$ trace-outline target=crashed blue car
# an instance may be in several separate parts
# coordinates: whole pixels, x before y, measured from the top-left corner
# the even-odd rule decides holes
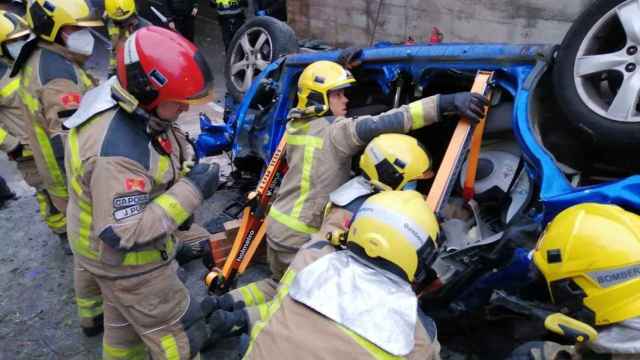
[[[478,44],[451,44],[400,46],[383,44],[363,50],[361,66],[353,72],[358,82],[348,95],[350,115],[377,114],[417,98],[434,94],[468,90],[478,69],[494,71],[496,94],[490,111],[484,139],[488,149],[505,147],[511,155],[523,160],[523,166],[530,181],[525,190],[531,192],[526,197],[541,204],[539,211],[541,221],[546,222],[560,211],[574,204],[585,202],[615,203],[627,208],[640,210],[640,177],[635,176],[612,178],[610,171],[595,172],[592,163],[588,173],[579,168],[588,152],[558,106],[552,105],[555,101],[554,89],[551,79],[556,47],[544,45]],[[258,170],[268,162],[284,131],[287,113],[296,103],[297,78],[306,65],[319,60],[337,60],[340,50],[314,53],[290,55],[279,59],[269,65],[257,76],[243,98],[224,120],[234,128],[231,149],[235,164],[239,169]],[[453,128],[442,123],[415,134],[434,157],[437,167]],[[480,176],[491,177],[487,172],[499,171],[500,164],[481,158]],[[229,139],[228,126],[220,132]],[[594,162],[607,160],[594,158],[587,160]],[[625,168],[617,173],[625,173]]]

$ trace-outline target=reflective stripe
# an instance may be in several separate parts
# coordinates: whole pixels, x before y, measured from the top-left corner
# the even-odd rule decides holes
[[[93,82],[88,76],[82,69],[79,69],[80,78],[82,82],[85,87],[90,88],[94,86]]]
[[[417,129],[421,128],[425,126],[424,115],[424,108],[423,104],[421,100],[409,103],[409,110],[412,117],[412,129]]]
[[[173,196],[166,194],[162,194],[154,199],[153,202],[158,205],[165,210],[166,214],[178,225],[182,224],[190,215],[182,206]]]
[[[308,234],[314,234],[320,230],[303,223],[299,220],[289,215],[283,213],[278,210],[272,206],[269,211],[269,216],[273,219],[286,226],[292,229],[301,233]]]
[[[84,199],[84,195],[79,180],[83,176],[84,171],[80,157],[78,138],[78,129],[74,128],[70,130],[68,139],[70,154],[70,161],[71,167],[69,176],[71,189],[74,191],[78,200],[78,205],[80,209],[79,218],[79,223],[78,236],[76,239],[76,234],[69,234],[70,243],[75,253],[94,260],[97,260],[99,256],[97,252],[92,249],[90,240],[92,221],[92,207],[90,203]]]
[[[53,183],[47,190],[54,195],[61,198],[67,198],[68,194],[65,179],[62,170],[61,170],[57,161],[49,138],[43,127],[38,122],[33,122],[33,127],[35,131],[37,140],[40,146],[47,168],[52,179]]]
[[[265,302],[265,297],[263,293],[255,284],[256,283],[252,283],[247,286],[253,295],[256,301],[255,304],[264,304]]]
[[[163,179],[164,175],[169,168],[170,166],[170,160],[168,156],[160,156],[158,162],[158,166],[156,172],[156,173],[153,178],[156,183],[163,183]]]
[[[369,353],[374,359],[379,360],[391,360],[404,359],[404,357],[396,356],[389,353],[383,350],[374,344],[350,330],[337,323],[334,324],[350,337],[359,345]]]
[[[152,263],[165,261],[168,257],[173,255],[174,241],[172,237],[169,237],[166,242],[166,246],[164,251],[153,249],[149,250],[137,251],[128,251],[125,255],[123,260],[122,265],[129,266],[135,266],[144,265]]]
[[[19,88],[20,82],[20,78],[18,77],[13,80],[12,80],[0,90],[0,96],[3,97],[7,97],[11,95]]]
[[[252,295],[249,289],[245,286],[238,289],[240,292],[242,296],[244,302],[246,306],[250,306],[254,305],[254,302],[255,300]]]
[[[7,131],[3,130],[5,129],[0,128],[0,145],[3,144],[6,139],[8,135]]]
[[[82,318],[94,318],[103,313],[103,302],[101,297],[84,298],[76,297],[76,302],[78,309],[79,316]]]
[[[21,86],[18,92],[21,100],[30,113],[34,114],[38,111],[39,107],[39,103],[37,99],[33,97],[30,93],[27,92],[24,88],[25,84]]]
[[[261,310],[261,321],[256,322],[250,333],[251,337],[251,341],[243,359],[246,359],[251,352],[255,341],[257,337],[266,326],[268,322],[279,309],[284,299],[287,295],[289,291],[289,287],[295,278],[296,274],[295,270],[289,268],[285,273],[280,281],[277,293],[273,300],[268,303],[268,309],[264,317]]]
[[[261,304],[256,306],[259,312],[260,316],[260,320],[264,320],[263,321],[267,320],[267,319],[269,312],[268,310],[270,305],[270,302],[266,302],[268,303]]]
[[[165,354],[165,358],[168,360],[180,360],[180,356],[178,346],[175,338],[171,335],[167,335],[161,338],[161,345],[163,349]]]
[[[124,348],[118,347],[114,347],[106,343],[106,341],[103,337],[103,359],[108,360],[142,360],[147,359],[147,349],[143,343],[133,346]]]
[[[301,212],[305,202],[308,197],[311,186],[311,176],[313,164],[313,157],[315,149],[323,148],[323,139],[318,137],[307,135],[287,135],[287,144],[305,146],[304,153],[300,189],[300,195],[295,202],[291,215],[293,218],[299,218]]]
[[[243,300],[246,306],[251,306],[263,304],[265,303],[265,296],[263,292],[254,284],[256,283],[251,283],[238,289],[243,297]]]
[[[112,38],[115,36],[119,35],[120,31],[120,29],[112,23],[109,23],[108,28],[108,35]]]
[[[36,198],[39,205],[40,216],[50,229],[56,233],[63,233],[66,227],[66,218],[63,213],[59,213],[51,214],[51,210],[49,201],[46,194],[40,191],[36,191]]]

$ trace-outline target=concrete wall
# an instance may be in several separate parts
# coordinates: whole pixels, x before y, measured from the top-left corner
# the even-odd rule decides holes
[[[333,45],[366,45],[373,41],[388,40],[398,42],[410,36],[417,40],[428,40],[433,26],[437,26],[444,34],[446,42],[509,42],[532,43],[538,42],[553,43],[560,42],[569,25],[592,0],[288,0],[289,22],[296,32],[299,38],[314,38],[321,39]]]

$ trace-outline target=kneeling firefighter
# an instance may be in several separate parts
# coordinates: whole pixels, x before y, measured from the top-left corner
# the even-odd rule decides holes
[[[214,192],[218,181],[218,165],[193,164],[193,151],[184,135],[173,123],[192,104],[211,102],[213,78],[202,54],[194,45],[177,33],[151,25],[134,32],[118,50],[117,75],[87,94],[78,112],[64,124],[70,128],[66,161],[71,194],[68,212],[70,237],[79,263],[96,278],[104,297],[104,324],[103,355],[105,359],[144,358],[149,354],[155,359],[188,359],[197,357],[208,333],[199,307],[177,275],[176,250],[182,245],[175,232],[187,225],[193,211]]]
[[[348,231],[353,217],[364,201],[380,191],[401,190],[409,184],[418,180],[428,178],[430,174],[431,164],[429,156],[415,138],[402,134],[384,134],[376,137],[367,145],[359,161],[359,166],[364,176],[356,176],[330,194],[328,203],[320,230],[313,237],[329,236],[330,241],[335,244],[340,241],[340,234]],[[216,324],[215,329],[222,336],[231,334],[222,333],[226,329],[240,328],[249,331],[258,320],[264,320],[268,313],[269,304],[253,283],[220,296],[207,297],[203,302],[203,308],[208,313],[215,311],[233,311],[237,313],[225,315],[221,314],[214,315],[213,319],[233,320],[235,323]]]
[[[27,129],[28,122],[24,119],[18,95],[20,81],[19,77],[10,78],[11,68],[21,49],[30,33],[28,26],[22,18],[14,13],[0,10],[0,145],[0,151],[5,152],[10,160],[15,161],[17,167],[27,184],[37,189],[41,188],[42,182],[38,174],[35,162],[28,144]]]
[[[547,342],[539,342],[522,346],[512,355],[511,359],[554,359],[555,354],[561,351],[576,358],[593,356],[604,359],[615,358],[616,353],[626,360],[640,355],[640,217],[617,206],[591,203],[584,203],[564,210],[548,225],[533,253],[533,260],[537,269],[547,284],[552,300],[556,306],[566,309],[569,316],[593,327],[598,331],[597,338],[574,349]],[[552,355],[534,358],[533,353]]]
[[[429,209],[422,195],[414,191],[386,191],[370,197],[362,204],[346,237],[344,250],[338,249],[319,237],[306,244],[296,256],[280,283],[277,295],[269,305],[266,319],[257,323],[251,333],[251,340],[245,359],[301,359],[320,354],[325,358],[349,359],[393,358],[402,356],[408,359],[439,359],[440,346],[437,339],[435,323],[420,310],[411,283],[427,269],[436,250],[439,227],[433,212]]]
[[[311,235],[319,231],[325,207],[329,199],[329,194],[350,179],[352,158],[377,136],[386,133],[405,133],[434,123],[448,115],[463,115],[475,122],[483,115],[487,100],[483,96],[466,92],[428,97],[375,116],[346,117],[348,100],[343,91],[355,82],[350,72],[337,63],[326,61],[318,61],[306,67],[298,80],[298,105],[289,113],[286,131],[286,160],[289,168],[277,192],[266,221],[267,256],[273,277],[251,284],[257,295],[268,301],[274,296],[278,281],[301,246],[309,240]],[[392,166],[387,162],[382,162],[381,167]]]

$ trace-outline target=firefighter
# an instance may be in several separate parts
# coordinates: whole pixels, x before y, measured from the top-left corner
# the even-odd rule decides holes
[[[617,206],[591,203],[583,203],[569,208],[559,213],[546,228],[533,252],[533,261],[538,272],[546,284],[554,304],[569,316],[595,328],[598,332],[596,339],[575,348],[544,342],[537,342],[526,344],[516,350],[509,359],[530,359],[551,360],[561,350],[576,359],[583,358],[622,359],[637,358],[640,351],[640,217]],[[567,355],[558,358],[571,358]]]
[[[189,104],[211,102],[213,78],[204,58],[194,45],[175,32],[150,25],[133,33],[117,51],[117,75],[93,90],[91,96],[96,102],[83,103],[79,111],[65,123],[71,130],[68,138],[66,162],[71,193],[68,211],[70,236],[79,263],[97,279],[104,298],[104,321],[103,358],[108,359],[124,359],[145,358],[149,353],[153,359],[188,359],[197,357],[208,332],[199,307],[177,275],[176,251],[180,246],[174,233],[185,225],[196,208],[215,191],[218,178],[218,166],[199,163],[193,166],[194,152],[184,134],[173,124],[180,114],[188,110]]]
[[[348,101],[343,90],[356,82],[349,72],[335,62],[319,61],[307,66],[298,80],[298,104],[289,113],[286,131],[287,140],[286,157],[288,168],[267,217],[267,256],[272,273],[272,277],[250,285],[255,293],[267,300],[274,294],[279,280],[300,247],[309,240],[311,234],[318,232],[323,219],[323,211],[329,199],[329,194],[350,179],[351,159],[375,137],[384,133],[405,133],[434,123],[444,118],[458,118],[450,115],[463,115],[475,123],[483,115],[487,100],[483,96],[466,92],[428,97],[375,116],[364,116],[353,119],[345,117]]]
[[[82,96],[94,84],[80,66],[93,52],[93,38],[88,28],[102,25],[102,20],[86,0],[36,0],[29,3],[27,11],[27,22],[35,36],[25,43],[13,67],[12,76],[19,72],[21,81],[19,91],[27,132],[29,145],[33,153],[36,165],[43,182],[42,190],[36,193],[41,212],[50,228],[58,235],[67,253],[71,254],[67,240],[65,215],[68,198],[64,161],[64,144],[67,133],[62,123],[77,110]],[[74,259],[74,284],[81,329],[88,336],[94,336],[102,332],[102,302],[98,285],[90,274],[80,267]]]
[[[28,141],[43,183],[43,190],[37,193],[41,213],[45,215],[47,224],[60,238],[66,253],[70,254],[66,238],[66,222],[64,214],[68,197],[63,164],[65,131],[62,126],[62,121],[73,113],[78,107],[82,94],[94,84],[80,66],[92,53],[94,39],[87,28],[101,26],[102,22],[86,0],[54,1],[36,0],[31,2],[27,10],[27,21],[35,36],[24,45],[20,54],[13,67],[12,77],[19,72],[21,79],[19,95],[27,128]]]
[[[131,33],[140,28],[145,26],[152,25],[149,21],[137,15],[136,5],[134,0],[105,0],[105,13],[107,30],[111,43],[111,55],[109,61],[109,74],[115,74],[116,64],[116,50],[118,46],[126,40]]]
[[[402,190],[407,186],[411,187],[415,181],[428,178],[432,175],[430,158],[415,138],[402,134],[382,134],[373,139],[367,146],[360,158],[359,165],[363,175],[355,177],[330,194],[330,200],[324,212],[324,218],[319,232],[314,235],[323,238],[328,235],[331,240],[339,241],[340,234],[347,231],[353,216],[365,200],[377,192],[391,190]],[[214,318],[246,320],[247,324],[234,324],[240,327],[250,330],[258,320],[264,320],[268,312],[268,302],[275,294],[270,292],[265,294],[254,283],[232,291],[219,297],[215,296],[209,297],[203,300],[203,308],[207,314],[217,310],[224,311],[245,311],[244,315],[230,316],[219,315]],[[227,324],[220,324],[215,328],[223,335],[224,328],[233,328]]]
[[[215,2],[211,0],[211,6],[216,8],[218,17],[218,21],[222,32],[222,37],[225,49],[227,51],[235,33],[245,22],[245,9],[248,5],[247,0],[215,0]]]
[[[6,153],[10,160],[15,161],[18,168],[26,182],[31,186],[37,189],[42,189],[42,182],[38,174],[36,166],[28,144],[26,125],[18,97],[19,77],[10,78],[11,68],[30,32],[26,23],[21,17],[14,13],[6,11],[0,11],[0,132],[0,150]]]
[[[414,191],[385,191],[370,197],[362,204],[346,237],[345,249],[338,249],[317,236],[299,252],[281,281],[277,295],[269,306],[266,320],[257,323],[251,333],[251,341],[245,359],[301,359],[320,354],[325,358],[340,359],[367,359],[376,358],[439,359],[440,346],[436,336],[436,324],[418,308],[417,298],[410,284],[431,265],[427,261],[436,251],[439,228],[436,218],[420,194]]]

